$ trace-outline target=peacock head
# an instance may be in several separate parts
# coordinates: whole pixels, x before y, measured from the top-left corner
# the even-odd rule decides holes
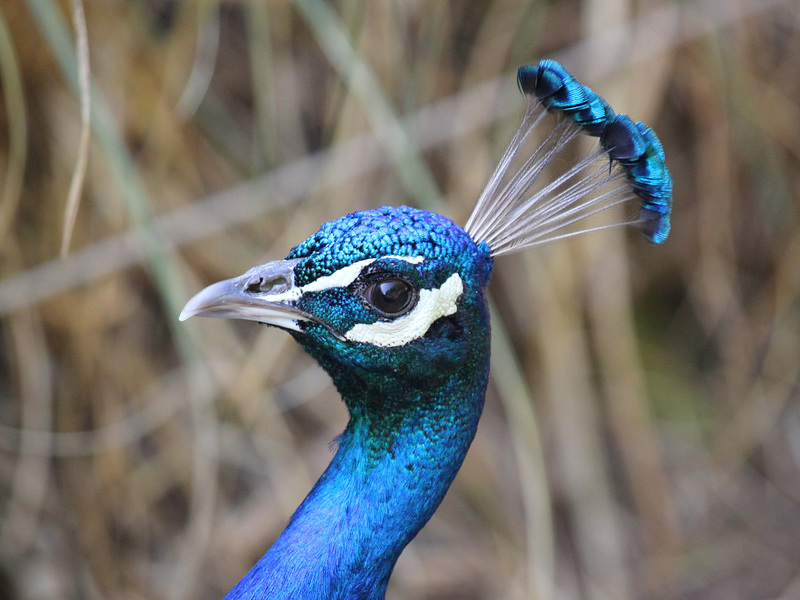
[[[557,62],[546,60],[518,69],[518,84],[529,100],[522,122],[463,229],[444,217],[408,207],[384,208],[354,213],[322,226],[320,231],[292,250],[285,260],[258,266],[237,278],[211,285],[193,298],[183,311],[182,320],[195,315],[249,319],[286,329],[324,366],[346,399],[356,396],[365,386],[388,397],[407,397],[407,388],[441,385],[448,377],[477,375],[485,382],[489,357],[488,314],[485,295],[492,269],[492,258],[536,245],[590,231],[624,225],[634,225],[653,244],[663,243],[669,234],[673,184],[660,141],[649,127],[613,110],[601,97],[579,82]],[[562,154],[568,146],[587,135],[599,138],[596,147],[573,165],[565,166]],[[550,113],[557,116],[551,129],[530,153],[523,150]],[[633,203],[633,212],[621,219],[614,207]],[[553,179],[539,176],[559,165]]]
[[[258,266],[238,277],[208,286],[191,299],[181,314],[181,320],[196,316],[248,319],[285,329],[328,371],[339,389],[351,397],[358,388],[371,395],[377,392],[396,398],[410,387],[422,389],[440,384],[456,370],[475,369],[488,361],[488,312],[485,295],[493,266],[488,245],[476,242],[460,227],[445,217],[418,209],[385,207],[350,214],[323,225],[318,232],[291,250],[286,259]]]

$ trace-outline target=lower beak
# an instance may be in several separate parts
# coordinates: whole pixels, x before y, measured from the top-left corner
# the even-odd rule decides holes
[[[303,331],[299,326],[300,321],[319,322],[314,317],[296,308],[295,305],[301,295],[301,290],[294,285],[294,267],[300,260],[286,260],[270,262],[254,268],[239,277],[215,283],[198,292],[186,305],[178,318],[182,321],[194,316],[241,319],[256,321],[294,331]]]

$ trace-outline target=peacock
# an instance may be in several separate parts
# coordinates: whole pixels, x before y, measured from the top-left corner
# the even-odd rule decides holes
[[[673,186],[661,143],[650,128],[612,110],[607,103],[552,59],[519,68],[516,81],[528,102],[520,125],[464,228],[444,216],[405,206],[358,211],[322,225],[319,231],[292,249],[285,259],[255,267],[240,276],[208,286],[188,301],[179,319],[197,316],[252,320],[286,330],[330,375],[348,410],[350,418],[330,464],[303,501],[276,542],[225,598],[232,599],[382,599],[397,558],[436,510],[457,473],[475,435],[484,403],[490,364],[490,323],[487,295],[495,257],[545,242],[609,226],[634,225],[653,245],[663,242],[669,233]],[[552,175],[574,140],[597,137],[595,148]],[[619,204],[634,205],[633,213],[619,217]]]

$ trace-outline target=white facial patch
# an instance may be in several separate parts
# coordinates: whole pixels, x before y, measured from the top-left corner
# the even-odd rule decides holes
[[[425,335],[432,324],[441,317],[453,314],[457,311],[457,300],[463,292],[463,283],[458,273],[453,273],[439,288],[431,290],[424,289],[420,290],[418,303],[411,312],[392,321],[381,321],[371,324],[357,324],[345,333],[345,338],[351,341],[360,342],[382,347],[395,347],[404,345]]]

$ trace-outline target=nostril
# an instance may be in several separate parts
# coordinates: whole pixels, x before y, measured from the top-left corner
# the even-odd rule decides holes
[[[261,294],[265,293],[278,294],[287,291],[290,287],[290,282],[284,277],[277,277],[265,280],[262,276],[256,276],[249,280],[244,288],[246,292],[254,294]]]
[[[262,285],[263,280],[260,276],[255,278],[248,281],[245,287],[245,291],[251,293],[259,293],[263,292]]]

